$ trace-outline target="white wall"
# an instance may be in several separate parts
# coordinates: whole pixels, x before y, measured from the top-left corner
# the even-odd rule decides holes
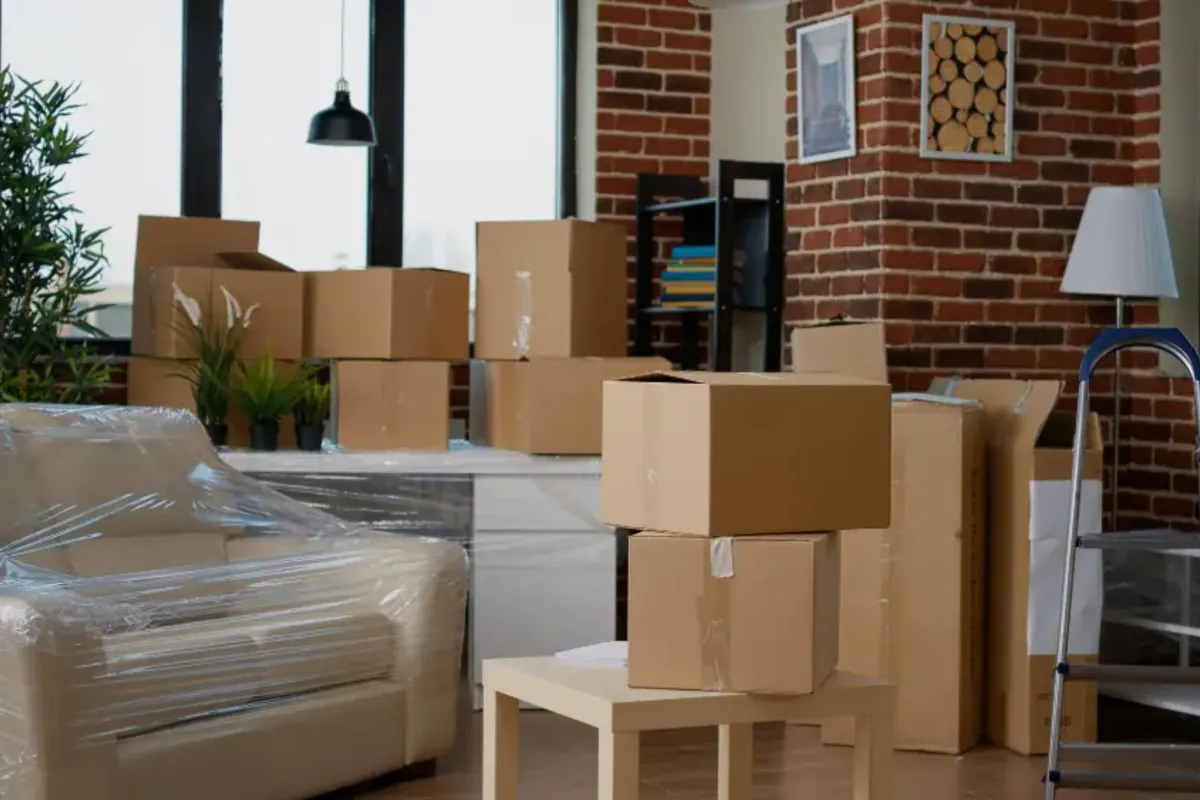
[[[717,159],[773,162],[784,162],[786,146],[786,7],[717,10],[712,13],[712,85],[711,148],[714,176]],[[763,363],[763,321],[761,313],[741,313],[735,321],[733,356],[735,370],[760,370]],[[765,187],[749,184],[737,188],[737,193],[746,196],[765,196]]]
[[[596,219],[597,104],[597,0],[579,0],[579,19],[577,71],[576,157],[577,161],[577,214],[580,219],[591,220]]]

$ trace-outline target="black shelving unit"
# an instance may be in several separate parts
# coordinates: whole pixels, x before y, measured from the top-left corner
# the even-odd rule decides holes
[[[637,250],[635,266],[635,355],[652,354],[653,319],[661,315],[677,315],[681,322],[681,367],[693,370],[701,366],[699,341],[702,319],[710,319],[708,369],[731,371],[734,311],[762,311],[766,325],[764,371],[780,371],[782,362],[784,267],[784,164],[723,160],[718,163],[715,195],[710,195],[705,179],[644,173],[637,178]],[[711,308],[663,308],[654,305],[655,217],[668,213],[682,215],[684,244],[716,246],[716,303]],[[766,183],[766,199],[736,197],[735,185],[739,180]],[[737,286],[738,270],[743,278]],[[735,263],[740,252],[742,264]]]

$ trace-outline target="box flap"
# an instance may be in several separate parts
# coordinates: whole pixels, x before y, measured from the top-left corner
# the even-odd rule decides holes
[[[883,382],[866,380],[853,376],[830,372],[806,373],[785,373],[714,372],[700,371],[655,371],[620,379],[626,382],[653,383],[667,383],[718,386],[739,386],[743,387],[777,385],[808,386],[815,385],[879,385]]]
[[[955,397],[973,399],[983,404],[990,440],[993,444],[1016,443],[1028,448],[1033,448],[1043,427],[1053,411],[1059,395],[1063,388],[1063,382],[1054,380],[1027,381],[994,379],[936,379],[931,385],[930,392]]]
[[[295,272],[292,268],[260,252],[254,251],[225,251],[217,253],[217,257],[225,265],[233,269],[282,272]]]
[[[135,271],[150,267],[179,266],[217,267],[224,265],[217,254],[226,251],[256,251],[259,246],[259,222],[196,217],[164,217],[139,215],[134,261]]]
[[[833,372],[881,383],[888,382],[885,333],[884,324],[877,322],[855,322],[837,320],[800,326],[792,329],[792,348],[793,371],[798,373]]]

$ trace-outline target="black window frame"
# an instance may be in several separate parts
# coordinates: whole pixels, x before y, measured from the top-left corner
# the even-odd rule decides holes
[[[370,112],[376,124],[378,142],[369,155],[366,237],[368,265],[401,268],[403,245],[406,0],[370,0],[369,22]],[[181,82],[182,86],[180,133],[181,163],[180,214],[186,216],[221,217],[222,144],[221,65],[223,0],[179,0],[183,6]],[[579,0],[558,0],[557,216],[561,218],[577,216],[577,79]],[[128,357],[131,351],[129,338],[85,339],[94,354]],[[4,0],[0,0],[1,21]]]

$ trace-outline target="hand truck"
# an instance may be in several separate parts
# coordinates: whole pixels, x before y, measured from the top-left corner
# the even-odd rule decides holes
[[[1068,528],[1069,543],[1064,567],[1051,716],[1051,726],[1044,794],[1045,800],[1054,800],[1057,789],[1103,789],[1169,792],[1200,792],[1200,771],[1167,772],[1063,769],[1062,763],[1137,763],[1142,765],[1200,767],[1200,745],[1170,744],[1090,743],[1061,742],[1065,682],[1107,680],[1140,683],[1200,684],[1200,668],[1187,666],[1173,667],[1093,664],[1073,664],[1068,661],[1070,615],[1077,548],[1161,552],[1200,549],[1200,534],[1169,531],[1079,534],[1080,501],[1089,404],[1089,383],[1098,363],[1112,353],[1131,347],[1148,347],[1170,354],[1183,363],[1192,381],[1198,432],[1194,463],[1200,469],[1200,354],[1180,330],[1172,328],[1133,328],[1106,328],[1085,352],[1080,368],[1073,451],[1070,512]]]

